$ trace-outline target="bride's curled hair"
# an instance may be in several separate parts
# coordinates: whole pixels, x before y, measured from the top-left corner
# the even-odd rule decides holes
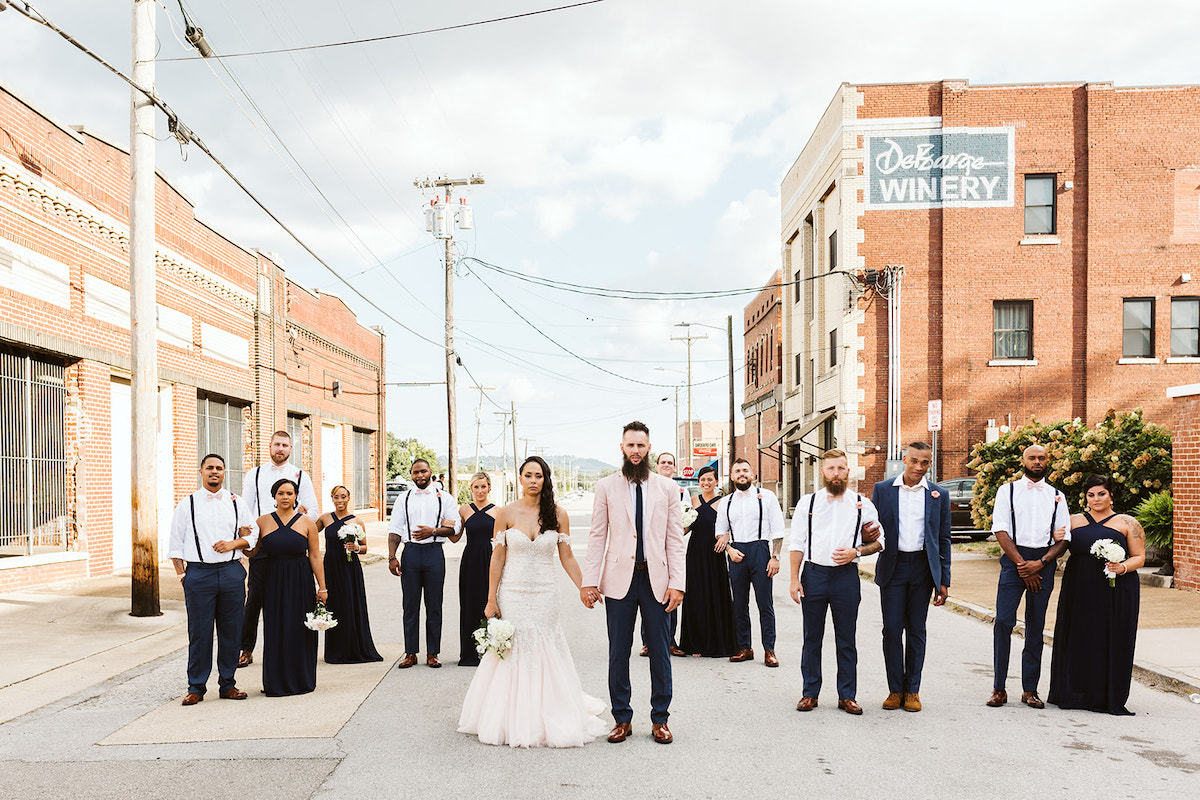
[[[551,469],[545,460],[538,456],[529,456],[523,461],[518,473],[522,475],[527,464],[533,463],[538,465],[543,475],[543,483],[539,498],[539,532],[549,530],[559,530]]]

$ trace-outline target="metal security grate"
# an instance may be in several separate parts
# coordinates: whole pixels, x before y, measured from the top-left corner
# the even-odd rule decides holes
[[[370,486],[371,461],[370,456],[370,432],[356,429],[353,432],[353,465],[352,494],[353,508],[362,509],[371,507]]]
[[[66,550],[73,527],[67,501],[67,469],[65,423],[65,367],[18,350],[0,349],[0,485],[5,489],[0,495],[0,557],[23,556]]]
[[[199,395],[197,401],[197,437],[198,453],[201,458],[208,453],[215,453],[225,458],[226,466],[224,487],[233,493],[241,493],[245,476],[243,429],[243,405],[229,402],[219,398]]]

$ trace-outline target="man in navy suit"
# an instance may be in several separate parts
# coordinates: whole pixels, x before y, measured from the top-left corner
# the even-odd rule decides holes
[[[926,624],[930,595],[934,593],[934,606],[940,606],[947,600],[951,575],[951,524],[948,492],[925,478],[931,464],[932,448],[926,443],[918,441],[908,445],[904,460],[904,472],[896,478],[877,482],[871,500],[878,510],[881,525],[888,532],[895,532],[896,546],[881,551],[876,564],[875,581],[879,587],[883,622],[883,651],[889,694],[881,706],[886,710],[904,709],[913,713],[922,710],[919,691],[926,648]]]

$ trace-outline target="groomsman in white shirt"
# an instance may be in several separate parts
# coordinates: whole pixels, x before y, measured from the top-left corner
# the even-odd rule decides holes
[[[293,448],[290,435],[286,431],[280,430],[273,433],[269,447],[270,460],[249,471],[244,479],[242,496],[246,498],[253,520],[275,510],[275,503],[270,491],[276,481],[287,478],[299,486],[296,510],[315,520],[321,515],[312,477],[288,461]],[[262,607],[262,574],[265,563],[260,557],[249,558],[249,572],[239,667],[246,666],[253,662],[252,653],[256,645],[258,625]]]
[[[424,598],[426,620],[427,665],[433,668],[441,667],[439,658],[442,627],[443,590],[446,570],[443,543],[447,541],[456,542],[461,536],[461,521],[456,500],[445,491],[434,486],[429,463],[424,458],[413,461],[410,474],[415,487],[397,496],[394,502],[389,523],[389,571],[401,579],[405,654],[397,667],[403,669],[416,665],[419,648],[419,620],[422,594]],[[403,548],[398,558],[397,551],[402,544]]]
[[[789,547],[791,566],[790,596],[802,607],[804,635],[801,669],[804,683],[803,695],[797,706],[798,711],[808,712],[817,707],[822,681],[821,651],[827,612],[832,614],[838,667],[837,678],[838,708],[854,715],[863,714],[856,700],[857,676],[856,625],[861,596],[861,587],[856,563],[861,556],[881,551],[886,540],[881,529],[876,541],[863,544],[863,528],[879,521],[877,510],[869,499],[855,492],[847,492],[849,473],[847,455],[836,448],[823,453],[821,469],[823,488],[800,499],[793,514]]]
[[[732,592],[737,651],[729,660],[736,663],[753,660],[751,621],[749,607],[750,590],[752,586],[758,607],[765,666],[774,668],[779,665],[775,652],[776,631],[772,589],[774,578],[780,568],[779,557],[786,529],[779,501],[773,492],[754,485],[752,467],[746,459],[738,458],[732,463],[730,476],[735,491],[718,502],[716,522],[717,551],[730,553],[729,575]]]
[[[1003,552],[998,586],[994,627],[994,687],[986,705],[999,708],[1007,702],[1006,684],[1009,662],[1012,629],[1015,625],[1018,603],[1025,597],[1025,641],[1022,658],[1022,703],[1038,710],[1045,707],[1037,692],[1040,677],[1045,617],[1055,577],[1056,560],[1066,549],[1070,540],[1070,516],[1065,495],[1044,481],[1048,466],[1048,454],[1044,447],[1035,444],[1027,447],[1022,454],[1023,476],[997,488],[994,505],[992,531]],[[1055,530],[1063,531],[1063,541],[1054,542]]]
[[[182,500],[174,511],[169,541],[168,554],[181,581],[188,619],[188,690],[181,703],[188,707],[203,700],[212,667],[213,631],[215,626],[217,638],[217,660],[220,698],[242,700],[248,695],[237,689],[235,681],[244,604],[246,572],[240,561],[241,550],[253,547],[259,536],[247,503],[223,488],[225,463],[221,455],[209,454],[202,459],[200,469],[202,488]]]

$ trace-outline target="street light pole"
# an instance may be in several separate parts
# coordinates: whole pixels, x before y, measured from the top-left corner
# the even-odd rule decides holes
[[[694,341],[708,338],[706,334],[695,336],[690,334],[690,323],[677,323],[675,327],[684,327],[688,329],[688,335],[680,337],[670,337],[674,341],[684,341],[687,345],[688,360],[687,367],[687,433],[685,439],[685,444],[687,448],[687,463],[689,467],[694,467],[692,438],[693,440],[692,367],[692,345]]]

